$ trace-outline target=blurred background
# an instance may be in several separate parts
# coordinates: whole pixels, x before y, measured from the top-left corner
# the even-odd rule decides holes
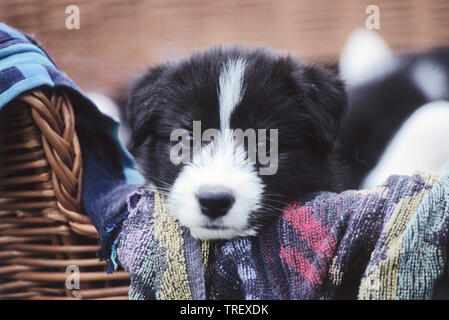
[[[206,48],[214,44],[242,43],[251,46],[263,45],[296,55],[303,59],[335,63],[349,34],[356,28],[364,27],[367,16],[365,10],[368,5],[375,4],[380,8],[380,30],[377,31],[395,52],[422,50],[449,44],[449,0],[407,0],[383,1],[347,0],[333,1],[315,0],[311,1],[293,0],[208,0],[94,0],[0,0],[0,21],[29,33],[41,42],[60,68],[84,90],[101,92],[112,97],[125,88],[131,79],[150,65],[190,54],[192,50]],[[70,5],[77,5],[80,10],[80,30],[68,30],[65,26],[67,15],[64,10]]]

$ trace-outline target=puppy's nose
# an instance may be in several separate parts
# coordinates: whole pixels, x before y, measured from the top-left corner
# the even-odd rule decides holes
[[[209,190],[201,192],[198,196],[198,199],[202,213],[207,216],[211,218],[217,218],[226,214],[235,202],[235,199],[233,195],[230,191],[218,190]]]

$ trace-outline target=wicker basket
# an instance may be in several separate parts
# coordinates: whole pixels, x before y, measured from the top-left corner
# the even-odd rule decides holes
[[[65,92],[42,89],[23,95],[3,108],[0,113],[0,299],[127,299],[129,276],[125,271],[118,271],[111,275],[106,274],[106,263],[97,258],[96,253],[99,249],[96,230],[83,210],[81,199],[82,160],[80,146],[75,130],[75,120],[72,106]],[[72,273],[78,269],[80,273]],[[75,281],[79,274],[79,282]]]

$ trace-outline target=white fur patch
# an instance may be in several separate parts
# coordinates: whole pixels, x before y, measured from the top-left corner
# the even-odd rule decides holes
[[[411,115],[401,127],[387,147],[377,165],[364,180],[362,187],[366,189],[377,186],[384,182],[389,176],[394,174],[411,175],[414,171],[418,170],[441,175],[449,164],[449,145],[446,140],[449,136],[449,102],[445,101],[436,101],[427,104],[421,107]]]
[[[435,100],[442,99],[445,95],[447,91],[449,84],[446,73],[442,67],[438,64],[428,59],[419,62],[413,70],[412,73],[412,78],[415,83],[420,89],[425,96],[430,100]]]
[[[357,29],[349,36],[341,53],[339,63],[340,74],[342,78],[346,82],[348,86],[354,86],[362,84],[384,76],[395,69],[395,64],[392,53],[387,45],[383,40],[375,31],[371,31],[364,29]]]
[[[238,59],[236,60],[228,60],[222,68],[219,78],[219,103],[220,113],[221,131],[230,127],[230,117],[232,112],[242,99],[244,92],[243,83],[243,79],[246,63],[244,59]]]
[[[200,152],[194,153],[192,163],[186,164],[175,181],[168,198],[168,209],[179,220],[181,224],[190,228],[192,236],[201,239],[228,239],[240,236],[254,235],[256,231],[252,226],[248,225],[248,220],[252,212],[259,209],[264,186],[254,166],[247,161],[244,147],[236,144],[229,129],[230,119],[232,112],[241,100],[244,93],[243,82],[243,77],[245,69],[245,62],[244,59],[230,60],[224,65],[219,78],[220,134],[218,138],[202,147]],[[231,190],[235,198],[235,202],[227,214],[216,219],[211,219],[202,213],[197,198],[197,193],[202,186],[222,187]]]

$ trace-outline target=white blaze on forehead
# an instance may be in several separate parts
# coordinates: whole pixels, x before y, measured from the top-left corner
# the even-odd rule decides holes
[[[219,78],[219,97],[220,119],[220,124],[221,130],[229,128],[231,114],[234,109],[241,101],[244,93],[243,80],[246,63],[244,59],[241,58],[237,59],[229,59],[223,66]]]
[[[168,202],[169,211],[178,218],[181,224],[190,228],[191,233],[194,237],[202,239],[227,239],[239,236],[255,235],[255,226],[249,225],[250,215],[261,207],[261,200],[264,186],[253,165],[246,160],[246,153],[244,147],[236,144],[230,125],[230,118],[233,111],[241,101],[244,93],[244,75],[246,63],[244,59],[238,59],[230,59],[223,64],[219,77],[218,97],[219,101],[220,131],[216,130],[210,143],[201,146],[198,151],[193,153],[192,162],[187,164],[183,168],[170,191]],[[235,202],[226,215],[216,219],[211,219],[202,213],[197,197],[199,191],[205,186],[219,186],[231,190],[235,198]],[[213,224],[217,229],[206,228],[209,224]]]

